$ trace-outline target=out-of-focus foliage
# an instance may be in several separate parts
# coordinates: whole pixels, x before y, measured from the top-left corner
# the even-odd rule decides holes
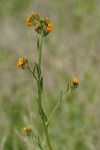
[[[100,86],[99,82],[100,80],[100,41],[100,0],[63,0],[55,0],[51,1],[47,0],[0,0],[0,17],[1,18],[0,25],[0,150],[29,150],[38,149],[34,143],[30,144],[23,133],[22,128],[25,126],[29,126],[38,134],[40,134],[41,140],[44,138],[41,126],[41,121],[38,113],[36,88],[36,84],[28,71],[19,71],[17,68],[17,61],[20,56],[27,56],[31,64],[37,60],[37,54],[36,45],[38,34],[34,32],[34,29],[28,28],[25,22],[25,17],[33,12],[38,12],[49,18],[54,23],[54,31],[44,40],[43,51],[43,62],[42,60],[43,73],[45,77],[44,82],[44,88],[45,92],[43,95],[43,105],[48,116],[55,105],[60,94],[60,89],[65,89],[70,78],[76,76],[79,80],[79,88],[69,95],[53,117],[50,126],[50,135],[52,144],[55,150],[100,150],[100,108],[100,96],[99,92]]]

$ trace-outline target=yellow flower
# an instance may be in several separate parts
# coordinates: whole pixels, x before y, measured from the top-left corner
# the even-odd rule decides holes
[[[25,131],[27,136],[32,138],[33,137],[33,133],[32,129],[28,128],[29,127],[24,127],[23,129],[24,133]]]
[[[78,87],[79,85],[78,79],[75,77],[73,77],[72,80],[71,84],[71,88],[74,89]]]
[[[18,61],[18,69],[22,69],[23,63],[24,62],[22,57],[20,57]]]
[[[24,60],[21,56],[18,61],[18,69],[23,69],[23,70],[28,68],[28,60],[25,56]]]
[[[30,133],[30,129],[28,127],[24,127],[23,130],[24,131],[28,133],[29,131]]]
[[[48,19],[47,17],[45,20],[45,21],[47,25],[45,32],[48,33],[54,30],[53,25]]]
[[[27,15],[26,22],[28,26],[32,26],[32,24],[30,20],[31,18],[30,14],[28,17]]]
[[[74,77],[72,80],[73,82],[73,84],[78,84],[78,79]]]
[[[40,26],[36,24],[34,29],[36,30],[34,31],[38,31],[39,27]]]

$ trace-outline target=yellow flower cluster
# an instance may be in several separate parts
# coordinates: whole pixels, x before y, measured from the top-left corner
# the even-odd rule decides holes
[[[24,127],[23,130],[24,131],[28,133],[29,131],[30,133],[30,129],[28,127]]]
[[[48,18],[43,18],[39,15],[41,14],[35,13],[31,14],[33,15],[27,16],[26,21],[27,25],[30,26],[34,26],[35,31],[39,33],[40,35],[42,33],[44,36],[49,35],[47,34],[54,30],[53,24],[50,22]]]
[[[78,84],[78,79],[74,77],[72,80],[73,82],[73,84]]]
[[[23,64],[23,60],[21,56],[18,61],[18,69],[22,69]]]
[[[23,69],[23,70],[28,68],[28,60],[25,56],[24,60],[21,56],[18,61],[18,69]]]

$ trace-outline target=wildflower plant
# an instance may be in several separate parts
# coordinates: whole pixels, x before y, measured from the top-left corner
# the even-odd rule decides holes
[[[30,27],[34,27],[34,29],[39,35],[37,42],[38,58],[38,62],[34,62],[34,68],[31,68],[29,64],[29,60],[25,57],[24,58],[20,57],[18,60],[18,69],[23,70],[29,70],[35,80],[36,80],[37,84],[37,90],[38,96],[37,100],[38,104],[39,112],[43,125],[44,132],[46,140],[48,147],[49,150],[53,150],[50,140],[49,134],[48,132],[50,120],[51,120],[52,116],[56,111],[58,107],[59,107],[70,91],[78,87],[79,83],[78,84],[78,79],[75,77],[70,81],[69,82],[66,87],[67,87],[64,95],[62,94],[62,90],[59,99],[56,105],[53,109],[49,117],[46,114],[44,110],[43,105],[42,106],[43,100],[42,93],[44,92],[43,89],[43,77],[44,79],[42,72],[41,66],[42,56],[42,48],[43,40],[48,34],[54,30],[54,28],[52,22],[47,18],[42,18],[39,13],[34,13],[31,15],[27,16],[26,21],[27,25]],[[33,138],[35,143],[38,145],[41,150],[45,150],[44,149],[40,141],[40,138],[33,133],[32,129],[28,128],[29,127],[24,127],[23,130],[26,134],[28,137]]]

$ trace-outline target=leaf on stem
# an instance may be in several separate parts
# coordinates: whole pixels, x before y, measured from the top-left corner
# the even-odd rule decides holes
[[[34,140],[35,138],[35,143],[38,145],[41,150],[43,150],[41,142],[39,136],[38,137],[35,133]]]
[[[65,92],[68,92],[71,88],[71,82],[69,82],[67,86],[67,91]]]
[[[46,114],[45,113],[43,114],[45,123],[48,127],[48,124],[46,124],[48,121]]]
[[[34,65],[33,72],[35,74],[36,67]]]
[[[37,45],[37,49],[39,52],[39,39],[38,37]]]
[[[41,77],[40,84],[41,90],[41,94],[43,90],[43,77]]]
[[[60,96],[60,104],[62,101],[62,91],[61,89]]]
[[[41,113],[42,119],[43,119],[46,124],[48,120],[46,114],[44,112],[43,108],[41,108]]]
[[[41,144],[39,136],[37,137],[38,143],[40,146]]]
[[[41,70],[38,64],[36,62],[35,64],[35,68],[36,66],[38,76],[41,75]]]

